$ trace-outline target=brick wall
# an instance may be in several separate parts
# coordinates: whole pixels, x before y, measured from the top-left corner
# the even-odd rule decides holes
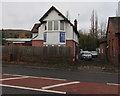
[[[43,46],[43,40],[32,40],[32,46]]]
[[[119,61],[120,47],[119,42],[119,38],[120,36],[115,34],[118,32],[120,32],[119,28],[117,27],[119,27],[118,24],[118,19],[120,19],[120,18],[109,18],[109,23],[108,28],[107,32],[108,30],[107,37],[107,41],[108,47],[107,56],[109,61],[116,66],[120,63]]]
[[[77,57],[79,54],[79,44],[72,40],[67,40],[66,42],[66,46],[69,46],[71,48],[70,52],[72,56],[76,59],[79,57]]]
[[[107,45],[106,47],[107,43],[108,42],[102,42],[99,47],[100,47],[100,54],[99,55],[101,59],[107,59],[106,56],[107,48],[106,50]]]
[[[72,49],[70,51],[72,56],[73,54],[74,56],[74,49],[75,45],[73,40],[67,40],[66,42],[66,46],[68,46]]]

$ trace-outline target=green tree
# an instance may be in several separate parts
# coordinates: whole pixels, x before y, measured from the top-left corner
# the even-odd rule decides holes
[[[96,41],[97,43],[97,39],[93,37],[89,32],[89,34],[85,33],[84,34],[81,30],[79,34],[80,34],[79,42],[80,46],[81,49],[86,50],[93,51],[91,50],[96,50],[97,46]]]

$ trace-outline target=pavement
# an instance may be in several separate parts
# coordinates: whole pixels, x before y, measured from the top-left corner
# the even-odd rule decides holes
[[[66,69],[50,68],[41,67],[29,66],[25,66],[17,64],[3,64],[2,68],[2,72],[0,80],[3,82],[0,84],[3,88],[3,94],[45,94],[57,93],[58,94],[118,94],[119,92],[120,82],[119,84],[118,79],[120,74],[119,73],[111,72],[104,72],[101,70],[96,70],[98,69],[92,70],[87,70],[79,69],[79,72],[76,68],[65,70]]]

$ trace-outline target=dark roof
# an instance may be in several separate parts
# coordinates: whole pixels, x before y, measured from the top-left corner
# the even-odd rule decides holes
[[[108,34],[109,28],[108,30],[110,22],[113,24],[111,25],[115,27],[114,28],[118,31],[114,33],[120,34],[118,33],[120,33],[120,26],[119,28],[120,24],[120,17],[109,17],[107,29],[107,33],[106,34]],[[107,36],[108,35],[106,35],[106,36]]]
[[[78,32],[76,28],[66,17],[53,6],[38,20],[41,22],[43,22],[43,19],[46,18],[51,11],[54,10],[57,12],[58,12],[58,14],[64,18],[64,21],[68,22],[72,27],[73,25],[73,29],[78,36],[79,37],[80,37]]]
[[[39,28],[41,24],[39,23],[36,24],[35,23],[31,31],[34,33],[38,33],[38,28]]]

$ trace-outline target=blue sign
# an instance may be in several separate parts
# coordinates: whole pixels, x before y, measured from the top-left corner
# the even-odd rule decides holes
[[[60,42],[65,42],[65,32],[60,32]]]
[[[46,42],[46,38],[47,32],[44,32],[44,42]]]

